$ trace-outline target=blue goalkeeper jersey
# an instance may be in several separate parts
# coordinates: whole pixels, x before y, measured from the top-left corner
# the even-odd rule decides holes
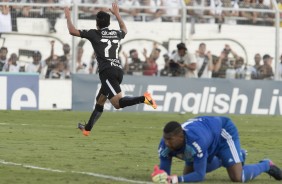
[[[238,133],[235,126],[230,119],[226,117],[214,116],[200,116],[193,119],[188,120],[182,124],[182,128],[185,136],[185,146],[176,151],[173,151],[166,147],[163,137],[161,140],[159,147],[160,169],[165,170],[169,175],[170,173],[172,158],[176,157],[184,161],[185,161],[186,165],[193,165],[194,171],[193,173],[189,174],[188,181],[185,178],[185,182],[198,181],[206,174],[207,163],[211,162],[213,158],[218,152],[218,151],[223,144],[226,144],[226,142],[222,141],[222,130],[227,129],[229,134],[238,137]],[[183,176],[180,179],[180,181],[184,181]]]

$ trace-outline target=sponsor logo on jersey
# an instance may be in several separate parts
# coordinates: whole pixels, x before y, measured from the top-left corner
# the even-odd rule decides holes
[[[111,61],[111,66],[113,66],[118,67],[122,69],[122,67],[119,60],[117,59],[109,59],[107,60]]]
[[[115,31],[103,31],[100,33],[104,36],[116,36],[117,34],[117,32]]]

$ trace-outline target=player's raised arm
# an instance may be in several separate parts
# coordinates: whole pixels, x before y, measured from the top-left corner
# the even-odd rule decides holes
[[[65,7],[64,9],[66,20],[67,18],[67,25],[69,32],[71,35],[80,37],[80,33],[74,26],[71,20],[71,18],[70,11],[68,7]]]
[[[113,3],[112,4],[112,9],[109,9],[113,15],[115,15],[116,18],[119,24],[120,29],[124,31],[125,33],[126,34],[127,34],[127,30],[126,26],[119,13],[119,8],[117,3],[115,2]]]

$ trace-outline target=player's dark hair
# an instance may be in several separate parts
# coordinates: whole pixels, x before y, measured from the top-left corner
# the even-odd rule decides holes
[[[96,19],[97,24],[100,29],[107,27],[110,25],[110,15],[107,13],[103,11],[99,11],[97,14]]]
[[[174,134],[177,134],[182,131],[182,129],[181,124],[175,121],[171,121],[169,122],[165,125],[165,126],[163,130],[164,134],[172,134],[170,133]]]

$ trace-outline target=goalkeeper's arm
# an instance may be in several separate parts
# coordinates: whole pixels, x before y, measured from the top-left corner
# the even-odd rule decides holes
[[[207,159],[202,159],[195,162],[194,161],[193,168],[193,172],[191,172],[182,176],[178,176],[178,182],[199,182],[204,180],[205,179],[207,164]]]
[[[160,169],[165,171],[169,176],[171,171],[172,158],[170,157],[168,158],[160,157],[160,166],[159,164]]]

